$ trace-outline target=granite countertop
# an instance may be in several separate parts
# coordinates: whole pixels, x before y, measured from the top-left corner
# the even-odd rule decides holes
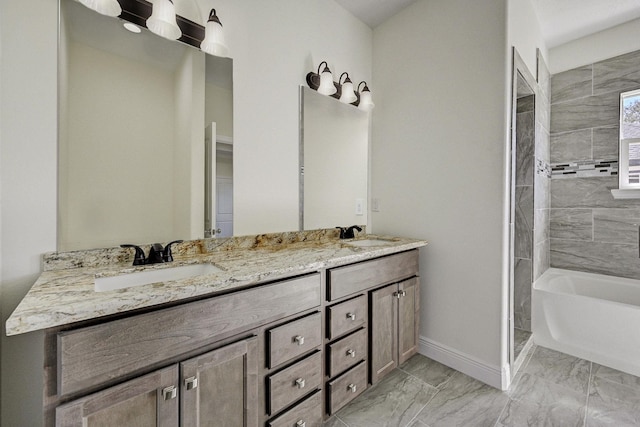
[[[227,247],[217,246],[216,250],[202,249],[204,242],[215,242],[220,240],[210,239],[183,243],[183,251],[174,252],[174,263],[132,267],[130,259],[115,258],[121,262],[111,262],[107,265],[86,259],[101,253],[100,259],[115,259],[108,254],[123,253],[121,249],[115,248],[92,254],[87,251],[84,258],[58,253],[49,254],[49,259],[56,259],[49,264],[45,256],[44,271],[6,322],[6,334],[10,336],[71,324],[148,307],[206,296],[211,296],[263,282],[271,281],[365,260],[425,246],[427,242],[422,240],[384,236],[365,235],[356,239],[385,239],[384,245],[359,247],[348,244],[348,240],[320,238],[316,239],[300,238],[295,233],[295,238],[288,237],[284,239],[280,236],[270,244],[262,245],[254,242],[265,239],[263,235],[241,240],[233,238],[231,246],[226,240]],[[158,269],[198,263],[212,263],[221,270],[214,273],[180,280],[162,282],[111,291],[95,292],[94,287],[94,278],[123,274],[151,269]]]

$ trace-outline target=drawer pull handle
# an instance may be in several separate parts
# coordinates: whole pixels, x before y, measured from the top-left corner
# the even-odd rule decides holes
[[[162,395],[164,399],[165,400],[169,400],[173,399],[177,397],[177,388],[174,386],[170,386],[165,388],[162,390]]]
[[[394,292],[392,295],[397,298],[399,299],[406,296],[406,291],[402,290],[403,291]]]
[[[295,385],[300,389],[304,388],[305,386],[305,380],[303,378],[299,378],[295,380]]]
[[[350,349],[346,351],[346,355],[351,357],[354,358],[356,357],[356,351],[352,349]]]
[[[353,393],[356,393],[357,389],[357,387],[356,385],[352,383],[347,386],[347,389]]]
[[[304,336],[303,336],[298,335],[294,337],[294,341],[298,343],[299,347],[300,346],[304,345],[305,340]]]
[[[357,320],[356,319],[356,314],[354,313],[348,313],[347,312],[346,317],[349,319],[353,321]]]
[[[198,387],[198,380],[196,376],[185,379],[185,386],[186,390],[190,390],[194,389]]]
[[[296,422],[296,427],[306,427],[306,422],[302,420],[300,420]]]

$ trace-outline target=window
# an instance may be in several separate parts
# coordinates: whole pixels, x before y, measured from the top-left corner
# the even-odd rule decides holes
[[[640,189],[640,90],[621,93],[619,161],[619,189]]]

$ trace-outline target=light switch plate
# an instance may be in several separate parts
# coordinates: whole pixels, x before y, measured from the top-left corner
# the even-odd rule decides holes
[[[364,207],[364,200],[359,198],[358,197],[355,201],[355,214],[358,215],[363,215]]]

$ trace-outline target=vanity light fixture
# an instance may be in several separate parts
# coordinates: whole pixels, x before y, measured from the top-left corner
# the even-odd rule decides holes
[[[365,81],[359,83],[357,92],[356,93],[359,99],[358,104],[358,108],[364,111],[368,111],[372,110],[375,106],[374,102],[373,104],[371,93]],[[363,83],[365,87],[360,92],[360,88]]]
[[[152,15],[147,19],[146,24],[147,28],[152,32],[162,37],[172,40],[177,40],[182,36],[182,32],[177,24],[175,6],[172,0],[152,0]]]
[[[339,100],[344,103],[350,104],[356,101],[357,97],[354,91],[353,84],[349,77],[348,72],[343,72],[340,76],[338,83],[338,85],[340,88],[340,96]],[[346,75],[346,78],[341,85],[342,77]]]
[[[119,16],[122,12],[122,8],[117,0],[79,0],[80,3],[89,8],[103,15],[114,17]]]
[[[310,88],[316,90],[320,93],[326,95],[332,95],[336,93],[337,89],[331,72],[326,61],[322,61],[319,65],[317,73],[309,72],[306,77],[307,82]],[[325,65],[321,72],[321,69],[323,64]]]
[[[228,57],[228,49],[225,42],[223,27],[216,13],[216,9],[211,9],[210,14],[205,29],[205,37],[202,41],[200,47],[204,52],[221,57]]]

